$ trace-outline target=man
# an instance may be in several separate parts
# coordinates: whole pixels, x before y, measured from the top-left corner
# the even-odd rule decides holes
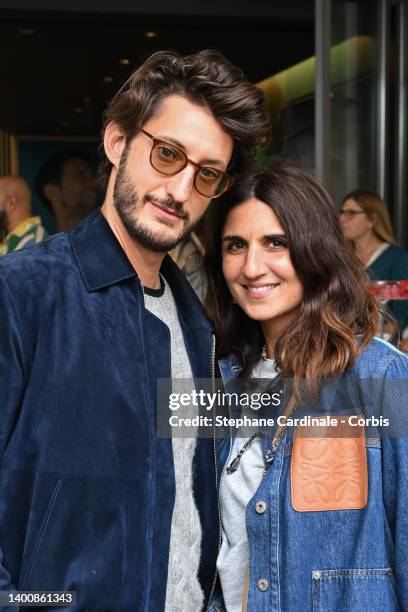
[[[32,216],[31,205],[31,194],[29,186],[23,178],[16,176],[6,176],[0,178],[0,255],[4,255],[16,250],[38,243],[46,237],[47,233],[41,223],[40,217],[36,216]]]
[[[96,181],[89,156],[81,150],[65,150],[50,157],[40,170],[36,179],[36,189],[39,197],[55,218],[58,231],[65,231],[73,228],[94,210],[97,205],[97,198]]]
[[[159,439],[156,429],[157,378],[209,378],[214,367],[212,333],[199,302],[180,270],[165,253],[183,239],[203,214],[211,198],[218,195],[230,182],[228,176],[248,165],[256,142],[268,133],[268,121],[262,94],[246,81],[241,72],[216,51],[206,51],[185,57],[173,52],[156,52],[133,74],[107,107],[104,131],[105,158],[101,173],[107,184],[104,205],[73,231],[59,234],[34,249],[30,258],[5,258],[0,264],[0,316],[6,333],[0,336],[0,383],[2,474],[0,485],[0,543],[3,555],[2,587],[8,589],[18,586],[21,590],[76,590],[78,610],[147,611],[199,611],[207,604],[213,588],[218,540],[218,517],[214,451],[211,439]]]

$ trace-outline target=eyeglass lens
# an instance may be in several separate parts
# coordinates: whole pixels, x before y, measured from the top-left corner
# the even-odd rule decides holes
[[[346,218],[351,219],[356,215],[361,214],[365,214],[364,211],[344,210],[340,210],[339,212],[339,216],[342,217],[342,216]]]
[[[160,142],[155,142],[152,149],[150,160],[153,167],[160,173],[171,176],[176,174],[185,168],[188,162],[187,158],[182,151],[166,143]],[[209,197],[220,195],[230,186],[230,178],[225,174],[213,168],[203,166],[198,168],[195,174],[194,183],[196,190],[202,195]]]

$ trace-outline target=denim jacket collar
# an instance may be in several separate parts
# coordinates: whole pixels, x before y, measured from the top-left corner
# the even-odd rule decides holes
[[[218,362],[220,373],[224,383],[225,385],[229,379],[237,378],[242,370],[242,366],[240,360],[236,355],[233,354],[228,357],[221,359]]]

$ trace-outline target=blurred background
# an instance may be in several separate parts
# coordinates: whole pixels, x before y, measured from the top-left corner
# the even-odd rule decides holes
[[[87,152],[96,168],[102,115],[106,103],[131,72],[153,51],[163,49],[191,52],[205,48],[217,48],[243,69],[249,79],[264,89],[274,126],[270,153],[284,153],[303,160],[318,173],[338,202],[351,190],[362,189],[378,192],[387,202],[399,244],[407,247],[407,124],[408,0],[210,0],[206,2],[146,0],[0,0],[0,88],[0,175],[18,174],[26,179],[33,190],[33,211],[42,217],[44,226],[51,233],[56,229],[53,217],[35,193],[34,179],[46,159],[53,153],[74,148]]]

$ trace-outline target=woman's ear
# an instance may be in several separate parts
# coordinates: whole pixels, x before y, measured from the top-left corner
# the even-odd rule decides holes
[[[378,217],[377,213],[371,213],[369,214],[370,228],[371,228],[375,227],[378,221]]]
[[[119,164],[122,153],[126,145],[126,137],[123,131],[115,122],[110,121],[105,129],[104,136],[104,149],[107,157],[114,167],[118,169]]]

